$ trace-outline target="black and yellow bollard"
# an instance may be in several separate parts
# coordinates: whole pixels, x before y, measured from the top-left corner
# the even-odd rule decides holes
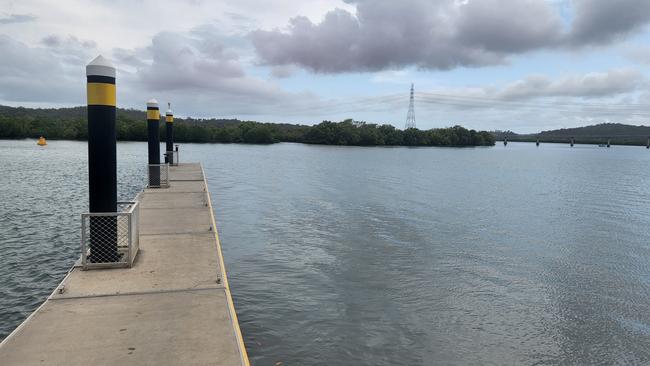
[[[160,148],[159,125],[160,116],[158,102],[154,99],[152,99],[147,102],[147,112],[148,144],[149,181],[149,187],[160,187]]]
[[[174,163],[173,140],[173,114],[170,103],[168,103],[168,109],[166,112],[166,155],[165,162],[171,165],[175,164]]]
[[[86,66],[87,84],[88,142],[89,190],[89,213],[111,213],[117,211],[116,144],[116,69],[110,62],[101,56],[99,56]],[[113,262],[119,260],[117,244],[117,227],[116,216],[90,216],[90,235],[89,239],[90,255],[88,260],[95,263],[102,262]]]

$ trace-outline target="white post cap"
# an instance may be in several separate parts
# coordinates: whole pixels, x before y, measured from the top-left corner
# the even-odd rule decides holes
[[[156,109],[159,105],[158,106],[158,101],[155,99],[151,99],[146,103],[147,107],[156,107]]]
[[[103,76],[115,78],[116,76],[116,69],[112,63],[107,59],[100,55],[99,55],[86,66],[86,76]]]

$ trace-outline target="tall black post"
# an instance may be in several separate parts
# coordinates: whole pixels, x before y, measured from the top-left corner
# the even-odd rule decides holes
[[[158,102],[154,99],[152,99],[147,102],[147,113],[148,141],[148,152],[149,174],[149,187],[160,187],[160,148],[159,125],[160,116]]]
[[[173,141],[173,114],[170,103],[168,103],[168,109],[166,112],[166,162],[170,164],[174,164]]]
[[[108,213],[117,211],[116,144],[116,69],[110,62],[101,56],[99,56],[86,66],[87,84],[88,142],[89,190],[89,213]],[[111,262],[119,260],[119,255],[117,249],[117,227],[116,216],[91,216],[89,244],[91,254],[88,258],[90,262]]]

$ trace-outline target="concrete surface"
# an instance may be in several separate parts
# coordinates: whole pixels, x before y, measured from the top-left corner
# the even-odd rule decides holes
[[[140,199],[140,249],[133,268],[83,271],[76,266],[59,286],[63,291],[57,291],[0,345],[0,365],[249,365],[233,306],[224,269],[206,182],[200,164],[182,164],[170,169],[171,187],[167,189],[146,189]]]

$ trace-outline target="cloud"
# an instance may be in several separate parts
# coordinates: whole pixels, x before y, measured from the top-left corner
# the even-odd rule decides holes
[[[356,6],[356,13],[340,9],[329,10],[321,22],[315,23],[304,17],[293,17],[286,29],[258,30],[250,33],[250,37],[262,64],[274,66],[294,64],[314,72],[325,73],[376,71],[414,66],[425,69],[447,70],[458,67],[478,67],[506,63],[509,56],[542,49],[569,49],[597,44],[605,44],[638,30],[650,20],[650,3],[646,0],[572,0],[574,19],[569,30],[556,5],[546,0],[401,0],[349,0],[345,2]]]
[[[637,44],[632,46],[628,47],[624,50],[624,55],[630,60],[636,63],[645,64],[650,64],[650,47],[646,45],[641,45]]]
[[[163,88],[176,90],[189,89],[205,89],[218,88],[225,80],[233,78],[240,78],[245,74],[237,60],[237,56],[226,51],[220,43],[202,39],[194,39],[178,33],[162,32],[153,37],[150,49],[152,57],[152,63],[139,69],[138,74],[145,85],[153,90]]]
[[[152,37],[151,44],[145,47],[130,49],[119,48],[112,51],[117,64],[122,66],[118,71],[118,99],[130,103],[137,103],[136,108],[147,99],[154,97],[162,101],[170,101],[176,106],[175,111],[180,115],[188,115],[203,117],[222,116],[226,117],[247,116],[276,113],[301,103],[306,103],[317,98],[307,93],[290,93],[272,81],[250,75],[245,68],[245,62],[240,59],[239,48],[230,47],[231,37],[222,35],[216,28],[204,25],[185,32],[160,32]]]
[[[83,76],[83,69],[79,66],[70,65],[70,60],[85,58],[82,54],[71,54],[66,58],[62,57],[55,51],[46,47],[31,47],[8,36],[0,35],[0,54],[2,54],[2,62],[0,62],[0,100],[19,102],[37,102],[41,101],[56,102],[81,103],[83,94],[84,79],[80,77],[75,80],[75,72],[70,70],[78,67],[76,74]]]
[[[204,30],[200,32],[181,33],[163,32],[158,34],[153,37],[151,46],[147,48],[151,60],[141,61],[135,75],[144,88],[151,91],[161,90],[180,93],[189,92],[206,94],[215,98],[228,99],[244,97],[244,103],[264,101],[268,103],[286,97],[287,93],[276,85],[265,80],[248,76],[244,70],[237,54],[228,48],[209,32]]]
[[[644,0],[572,0],[575,16],[570,33],[567,38],[570,43],[574,45],[597,44],[609,43],[640,29],[650,22],[650,1]]]
[[[0,24],[9,24],[20,23],[31,22],[37,19],[36,18],[36,17],[32,15],[26,14],[8,14],[10,15],[0,16]]]
[[[507,100],[516,100],[543,97],[573,97],[592,98],[609,97],[636,91],[647,83],[644,75],[636,69],[614,69],[603,73],[590,73],[582,75],[573,75],[554,80],[544,75],[534,75],[507,85],[495,94],[496,98]]]
[[[64,37],[57,35],[52,34],[42,38],[41,43],[46,46],[52,48],[63,49],[69,52],[71,48],[74,49],[81,48],[88,49],[92,49],[96,47],[96,42],[89,40],[81,40],[76,37],[71,35]]]
[[[194,116],[222,116],[255,115],[271,110],[282,110],[291,104],[315,99],[312,95],[301,93],[289,93],[271,81],[248,75],[237,53],[220,41],[217,33],[211,32],[205,26],[188,32],[162,32],[153,36],[149,46],[132,49],[119,48],[106,55],[118,66],[118,104],[123,107],[141,107],[147,99],[154,97],[175,102],[180,116],[183,110]],[[8,36],[0,35],[0,53],[2,57],[0,64],[0,100],[4,102],[27,104],[44,103],[50,106],[54,103],[81,105],[85,104],[85,65],[99,53],[94,43],[71,36],[53,35],[44,36],[36,45],[28,45]]]
[[[554,109],[552,104],[559,101],[561,110],[564,104],[578,106],[587,105],[591,106],[598,105],[606,106],[611,104],[616,105],[617,101],[624,104],[634,103],[648,86],[648,78],[638,70],[627,68],[581,74],[566,75],[555,78],[539,74],[527,76],[521,79],[508,82],[502,85],[488,85],[472,87],[446,88],[438,88],[421,91],[416,90],[416,104],[420,102],[429,107],[439,109],[443,107],[464,111],[471,109],[493,109],[506,114],[510,109],[522,106],[536,110],[542,109],[547,112]],[[404,103],[398,99],[395,103]]]
[[[281,66],[276,66],[271,69],[271,75],[276,78],[280,79],[287,78],[293,75],[295,71],[296,71],[294,66],[290,65],[279,65]]]
[[[470,1],[456,9],[452,27],[456,30],[452,40],[468,47],[481,49],[501,54],[518,53],[555,45],[561,37],[562,21],[558,14],[546,1],[524,0],[505,1],[501,0]]]

